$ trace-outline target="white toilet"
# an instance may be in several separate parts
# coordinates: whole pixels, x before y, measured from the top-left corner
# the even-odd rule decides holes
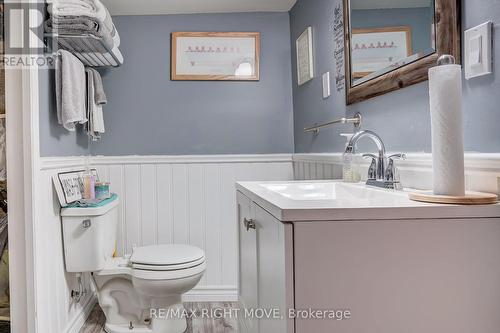
[[[119,202],[117,198],[105,205],[95,208],[63,208],[61,212],[66,271],[76,273],[91,272],[98,292],[98,301],[106,316],[105,330],[109,333],[183,333],[187,326],[185,316],[182,316],[182,294],[192,289],[200,280],[204,273],[206,267],[204,251],[196,247],[187,245],[157,245],[134,248],[131,255],[123,257],[114,257],[117,232]]]

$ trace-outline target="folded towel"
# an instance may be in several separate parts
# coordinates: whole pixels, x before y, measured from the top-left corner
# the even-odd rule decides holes
[[[98,105],[103,105],[107,104],[107,98],[103,87],[102,80],[101,76],[99,72],[92,68],[87,69],[93,74],[94,95],[95,103]]]
[[[44,22],[45,32],[72,35],[80,35],[89,34],[98,38],[110,49],[115,46],[115,39],[119,40],[119,38],[113,37],[112,31],[108,29],[93,18],[84,16],[73,17],[69,16],[59,18],[51,17]],[[99,49],[98,43],[92,43],[93,48],[92,51],[101,52],[103,48]],[[117,34],[115,31],[115,37]]]
[[[56,90],[56,98],[58,122],[65,128],[70,131],[74,131],[77,123],[84,124],[87,120],[85,109],[85,97],[86,87],[85,70],[83,65],[79,59],[69,52],[64,50],[59,50],[56,60],[55,72]]]
[[[93,141],[97,141],[101,138],[101,134],[105,132],[104,122],[103,117],[102,109],[102,105],[96,103],[95,94],[95,86],[93,70],[94,69],[88,68],[86,69],[87,81],[87,115],[89,122],[87,128],[88,135],[92,138]]]
[[[118,32],[116,28],[113,23],[112,39],[113,37],[114,47],[119,47],[121,42],[121,40]]]
[[[105,6],[98,0],[53,0],[52,2],[48,2],[47,10],[52,17],[59,18],[70,16],[86,16],[95,19],[99,24],[105,26],[110,33],[113,29],[113,25],[110,14]]]

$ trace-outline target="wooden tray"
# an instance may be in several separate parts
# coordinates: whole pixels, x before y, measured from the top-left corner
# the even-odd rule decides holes
[[[409,194],[409,199],[416,201],[433,203],[448,204],[471,205],[477,205],[496,204],[498,201],[498,196],[494,194],[477,192],[466,192],[465,196],[455,196],[439,195],[435,195],[431,192],[414,192]]]

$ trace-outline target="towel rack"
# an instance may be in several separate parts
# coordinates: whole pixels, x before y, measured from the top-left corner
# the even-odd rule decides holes
[[[361,115],[360,113],[356,113],[353,118],[342,118],[332,121],[317,125],[309,127],[304,128],[304,132],[313,132],[314,134],[318,134],[322,128],[328,127],[335,124],[343,124],[352,123],[357,128],[360,126],[361,122]]]
[[[85,66],[100,67],[119,67],[122,63],[114,52],[100,38],[90,34],[75,35],[67,34],[60,34],[48,33],[44,35],[46,39],[54,39],[57,43],[59,48],[66,50],[74,54]]]

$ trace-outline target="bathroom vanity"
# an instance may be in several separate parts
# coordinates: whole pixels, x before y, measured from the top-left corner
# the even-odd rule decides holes
[[[362,184],[350,184],[332,181],[244,182],[237,184],[238,218],[240,242],[240,299],[246,308],[280,309],[283,319],[253,319],[251,331],[264,333],[271,332],[337,332],[344,333],[377,332],[393,333],[442,332],[467,333],[472,332],[495,333],[500,326],[500,229],[500,205],[478,206],[457,206],[430,204],[409,201],[407,192],[372,188]],[[343,314],[343,318],[315,319],[309,309],[321,310],[324,315]],[[289,318],[288,309],[306,310],[300,318]]]

